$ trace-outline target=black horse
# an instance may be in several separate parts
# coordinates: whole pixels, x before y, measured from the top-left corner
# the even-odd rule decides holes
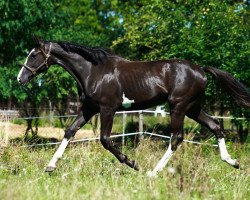
[[[21,84],[26,84],[33,78],[39,74],[46,71],[52,65],[56,64],[61,66],[72,75],[77,82],[80,89],[80,94],[82,101],[82,105],[81,109],[72,125],[66,130],[64,138],[60,146],[54,155],[47,168],[46,171],[53,171],[56,167],[56,162],[62,155],[69,141],[82,126],[96,113],[100,113],[101,127],[101,133],[100,140],[105,149],[109,150],[121,163],[125,163],[133,169],[138,170],[138,164],[132,160],[111,145],[110,136],[115,112],[119,110],[124,110],[145,109],[165,102],[169,102],[171,119],[171,131],[172,135],[168,150],[152,172],[148,175],[154,175],[163,168],[177,147],[183,140],[183,123],[185,115],[211,130],[218,139],[219,147],[222,160],[237,168],[239,167],[238,161],[231,158],[226,149],[223,132],[218,122],[213,118],[204,112],[201,107],[201,100],[205,90],[207,82],[205,72],[209,72],[234,99],[238,104],[246,108],[250,108],[250,94],[245,87],[230,74],[212,67],[202,67],[185,60],[166,60],[141,62],[128,60],[121,57],[104,48],[89,48],[76,44],[65,42],[48,42],[35,37],[35,47],[29,54],[17,78]],[[122,103],[127,103],[126,106]]]

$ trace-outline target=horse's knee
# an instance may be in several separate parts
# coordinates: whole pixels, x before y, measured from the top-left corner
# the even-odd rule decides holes
[[[100,140],[101,142],[101,143],[105,149],[109,149],[110,145],[110,138],[109,138],[105,136],[101,136]]]

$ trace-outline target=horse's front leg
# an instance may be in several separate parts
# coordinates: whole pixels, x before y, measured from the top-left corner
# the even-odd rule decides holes
[[[45,171],[47,172],[51,172],[55,170],[57,161],[61,158],[70,140],[81,127],[88,122],[88,121],[95,113],[95,112],[87,110],[86,108],[82,107],[81,111],[78,114],[78,115],[72,124],[65,132],[64,138],[63,139],[59,147],[53,156],[48,165]]]
[[[139,168],[137,164],[134,160],[130,161],[127,156],[123,154],[112,145],[110,140],[110,136],[112,128],[114,115],[115,114],[115,110],[107,107],[101,107],[100,113],[101,127],[101,135],[100,140],[104,148],[110,151],[121,163],[125,163],[132,168],[136,170],[139,170]]]

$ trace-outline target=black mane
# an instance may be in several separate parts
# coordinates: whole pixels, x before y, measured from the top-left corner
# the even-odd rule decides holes
[[[59,45],[67,52],[77,53],[77,54],[81,56],[88,61],[95,65],[99,64],[103,64],[107,58],[108,55],[112,55],[114,54],[111,50],[106,48],[96,47],[90,48],[92,47],[86,47],[82,45],[66,42],[58,42]]]

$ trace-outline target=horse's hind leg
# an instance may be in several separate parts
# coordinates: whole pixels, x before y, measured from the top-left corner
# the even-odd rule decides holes
[[[171,138],[169,144],[169,146],[166,152],[156,166],[153,171],[150,171],[146,174],[151,177],[156,176],[156,174],[164,168],[171,157],[176,150],[178,145],[183,141],[183,125],[185,114],[185,106],[183,105],[177,105],[172,109],[171,110]]]
[[[100,113],[101,127],[101,136],[100,140],[104,148],[110,151],[121,163],[125,163],[126,164],[132,168],[136,170],[139,170],[139,168],[136,162],[134,161],[130,161],[127,156],[123,154],[112,145],[110,140],[110,136],[112,128],[114,113],[115,115],[115,110],[108,107],[101,107]]]
[[[72,124],[66,131],[63,139],[59,147],[53,156],[48,165],[45,171],[47,172],[51,172],[55,170],[57,161],[61,158],[70,140],[81,127],[97,112],[86,110],[85,106],[83,106],[81,110],[75,120]]]
[[[203,111],[204,110],[192,108],[187,114],[187,116],[193,119],[202,125],[206,127],[212,131],[215,135],[218,141],[218,143],[221,159],[226,162],[232,166],[236,168],[239,168],[239,162],[236,160],[232,159],[230,155],[227,150],[225,143],[223,132],[218,121],[207,114]]]

